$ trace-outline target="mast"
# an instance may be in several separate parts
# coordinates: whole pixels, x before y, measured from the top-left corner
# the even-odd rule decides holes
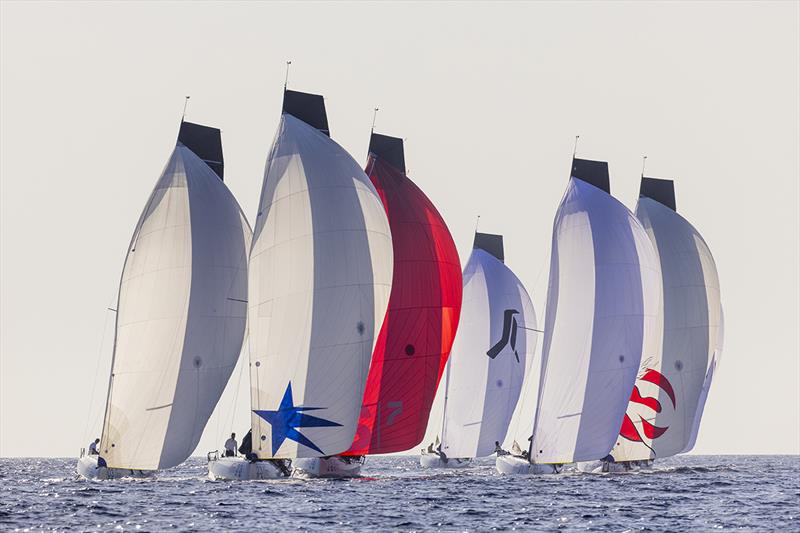
[[[120,275],[120,280],[118,285],[116,309],[115,311],[114,338],[112,346],[112,354],[105,408],[104,413],[103,424],[101,432],[101,451],[103,448],[103,444],[106,444],[105,440],[110,408],[110,402],[113,384],[114,368],[118,331],[119,309],[120,293],[122,285],[122,278],[124,274],[124,265]],[[129,245],[129,251],[138,233],[138,227]]]
[[[442,418],[441,435],[440,444],[444,444],[445,440],[446,421],[447,405],[449,393],[450,373],[450,368],[452,359],[450,356],[446,364],[445,375],[445,391],[442,414]]]

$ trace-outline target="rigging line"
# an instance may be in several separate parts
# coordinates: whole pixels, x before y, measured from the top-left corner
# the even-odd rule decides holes
[[[542,330],[531,328],[526,327],[517,325],[518,328],[527,330],[543,333],[545,332]]]
[[[87,413],[84,431],[82,437],[84,441],[88,432],[88,428],[90,423],[91,413],[92,413],[91,408],[96,390],[97,384],[97,376],[99,372],[103,349],[105,342],[106,334],[108,327],[108,315],[104,313],[103,330],[102,329],[101,339],[96,360],[96,366],[94,374],[93,382],[87,405]],[[96,422],[97,417],[96,415],[95,420]],[[113,300],[113,295],[111,297]]]
[[[187,113],[188,102],[190,98],[190,97],[188,94],[186,97],[185,95],[185,100],[183,110],[181,121],[181,123],[183,123],[185,119],[186,111]]]
[[[290,65],[292,64],[292,60],[287,60],[286,63],[286,70],[285,77],[284,90],[286,90],[288,86],[288,81]]]
[[[237,384],[234,393],[234,398],[230,418],[230,432],[233,432],[233,428],[235,420],[238,403],[238,399],[239,391],[241,387],[241,382],[244,368],[245,364],[245,360],[249,362],[249,339],[250,338],[246,339],[247,351],[247,359],[242,358],[242,354],[240,352],[240,357],[239,359],[241,363],[239,370],[239,375],[237,379]]]

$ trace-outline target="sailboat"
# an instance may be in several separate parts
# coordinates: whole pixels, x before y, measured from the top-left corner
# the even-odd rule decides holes
[[[245,331],[247,279],[247,255],[252,233],[238,203],[223,182],[223,162],[220,130],[184,121],[181,125],[177,143],[141,215],[128,249],[119,286],[113,358],[99,454],[81,455],[76,468],[83,477],[104,479],[146,475],[181,464],[194,450],[234,368],[242,346]]]
[[[537,338],[535,312],[529,296],[519,279],[504,263],[503,239],[501,235],[476,233],[471,254],[463,272],[463,298],[460,324],[448,363],[444,385],[444,401],[440,444],[430,446],[421,453],[420,464],[426,468],[459,468],[469,465],[472,458],[487,456],[495,452],[498,443],[503,442],[526,375],[530,371]]]
[[[351,446],[356,432],[371,357],[387,307],[392,283],[393,262],[391,232],[381,199],[364,171],[343,148],[330,138],[324,100],[320,95],[285,90],[279,128],[267,161],[249,263],[248,308],[251,404],[251,448],[245,457],[227,457],[209,462],[209,476],[220,479],[255,479],[285,475],[289,459],[297,468],[310,469],[309,462],[344,452]]]
[[[568,184],[554,221],[540,378],[533,430],[526,453],[498,456],[496,469],[502,474],[526,474],[557,473],[563,464],[604,458],[613,446],[622,420],[643,352],[650,349],[658,310],[660,274],[657,257],[642,225],[624,205],[611,196],[607,163],[574,158]]]
[[[394,259],[393,281],[387,314],[379,333],[367,379],[356,436],[349,450],[338,456],[321,458],[311,465],[305,460],[304,468],[311,468],[310,474],[317,476],[340,477],[359,475],[364,455],[405,451],[418,445],[423,439],[435,394],[453,343],[460,315],[462,292],[461,268],[456,246],[442,217],[429,199],[406,174],[403,139],[372,132],[366,171],[382,200],[391,228]]]
[[[643,359],[611,458],[601,468],[606,471],[622,470],[680,453],[692,447],[707,393],[721,349],[721,307],[718,275],[711,251],[698,231],[685,219],[677,213],[673,181],[642,176],[639,200],[636,213],[657,251],[663,279],[661,308],[659,314],[657,347]]]

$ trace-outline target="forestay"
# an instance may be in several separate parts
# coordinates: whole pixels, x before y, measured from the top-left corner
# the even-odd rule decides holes
[[[608,168],[606,163],[574,159],[570,180],[554,221],[540,387],[532,448],[532,461],[538,463],[565,463],[600,459],[607,455],[614,445],[643,352],[652,353],[658,311],[660,274],[656,255],[642,226],[628,209],[609,194]]]
[[[676,212],[673,181],[643,177],[637,213],[658,253],[663,277],[662,293],[663,309],[660,316],[663,326],[663,341],[654,355],[644,359],[627,410],[613,455],[616,461],[648,459],[676,455],[689,445],[705,382],[713,375],[713,360],[717,346],[721,307],[718,276],[710,250],[696,229]]]
[[[529,295],[520,281],[504,263],[502,236],[476,233],[473,249],[463,273],[463,297],[461,318],[451,354],[449,364],[442,436],[442,449],[448,457],[461,458],[488,456],[495,450],[495,442],[503,442],[519,397],[524,378],[532,363],[537,338],[535,313]]]
[[[100,450],[109,467],[148,470],[169,468],[182,462],[191,455],[239,357],[245,331],[247,254],[252,233],[236,201],[222,181],[222,155],[219,130],[184,122],[175,148],[137,224],[124,265],[119,291],[115,345],[108,401]]]
[[[402,139],[376,134],[371,135],[367,172],[382,200],[391,227],[394,261],[393,281],[387,314],[380,331],[373,355],[364,395],[356,438],[347,455],[359,455],[396,452],[410,449],[420,443],[424,436],[432,403],[456,333],[461,307],[462,289],[461,268],[455,244],[443,219],[426,195],[406,176],[403,143]]]
[[[354,437],[371,356],[386,309],[391,287],[393,262],[391,236],[386,215],[377,192],[365,173],[346,151],[327,136],[327,120],[321,96],[287,91],[277,135],[268,158],[250,258],[249,280],[249,325],[253,450],[260,458],[316,457],[337,454],[349,448]]]

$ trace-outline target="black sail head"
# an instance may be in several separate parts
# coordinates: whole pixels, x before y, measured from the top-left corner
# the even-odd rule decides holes
[[[502,235],[484,233],[476,232],[474,238],[473,249],[480,249],[485,251],[499,260],[499,261],[504,262],[504,254],[503,239]]]
[[[283,106],[282,108],[283,112],[289,114],[315,128],[319,130],[326,135],[330,136],[323,95],[319,95],[289,90],[284,90]]]
[[[640,190],[640,197],[646,197],[652,199],[673,210],[676,211],[676,205],[674,188],[674,184],[673,180],[647,177],[642,176]]]
[[[218,176],[222,181],[224,174],[224,164],[221,140],[221,133],[219,129],[184,121],[181,124],[178,137],[178,141],[190,150],[206,163]]]
[[[399,170],[404,174],[406,173],[404,156],[403,139],[380,134],[372,132],[369,147],[369,153],[374,155]]]
[[[610,183],[608,167],[608,163],[603,161],[597,161],[573,158],[571,172],[571,176],[593,185],[610,194]]]

